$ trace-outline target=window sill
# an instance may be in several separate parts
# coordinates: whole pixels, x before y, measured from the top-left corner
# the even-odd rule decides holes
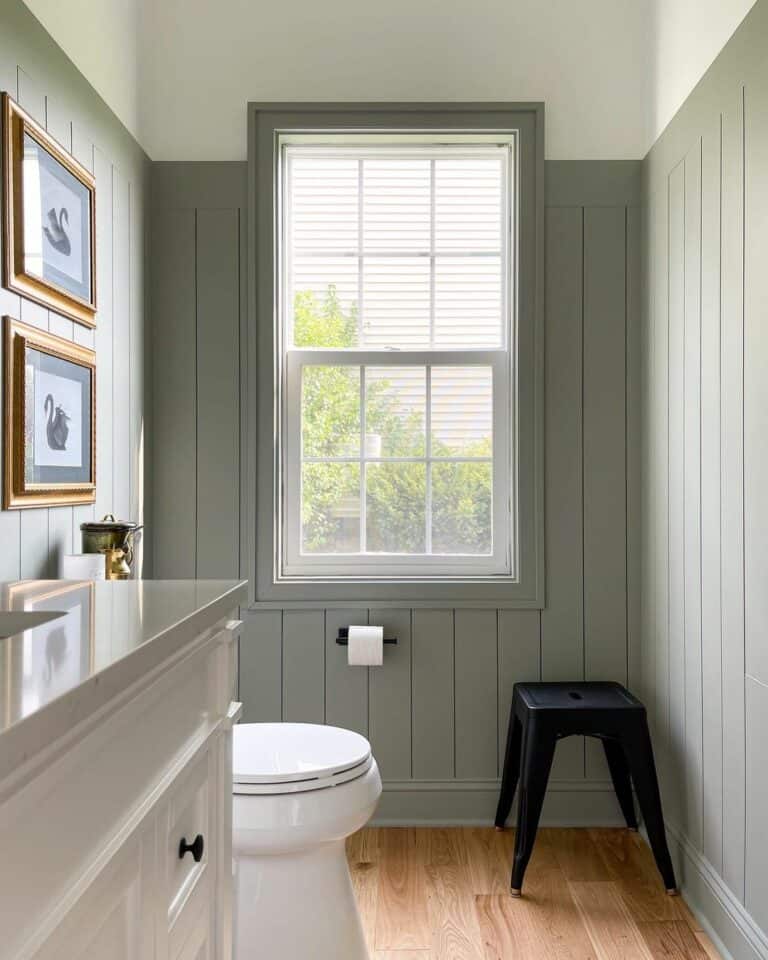
[[[444,608],[464,607],[525,609],[542,609],[544,605],[544,592],[541,578],[538,582],[524,583],[508,580],[498,580],[408,581],[387,581],[258,583],[256,599],[248,605],[250,609],[379,607]]]
[[[366,601],[362,600],[335,600],[329,601],[289,600],[253,601],[244,609],[254,612],[272,610],[360,609],[376,608],[381,609],[430,609],[434,610],[445,609],[491,609],[544,610],[544,603],[539,601],[523,601],[465,600],[457,598],[449,602],[445,600],[425,600],[391,599]]]

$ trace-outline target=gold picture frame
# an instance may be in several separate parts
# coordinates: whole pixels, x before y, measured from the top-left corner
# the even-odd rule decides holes
[[[5,316],[4,321],[4,412],[3,435],[4,457],[3,486],[3,509],[12,509],[94,503],[96,487],[96,378],[95,353],[90,349]]]
[[[55,311],[89,328],[96,327],[95,181],[91,173],[40,126],[6,93],[2,93],[3,241],[3,283],[6,288]]]

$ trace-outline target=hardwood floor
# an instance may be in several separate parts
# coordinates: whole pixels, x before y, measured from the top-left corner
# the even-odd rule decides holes
[[[716,949],[679,896],[671,899],[665,893],[650,852],[639,834],[620,829],[541,829],[525,880],[523,899],[512,899],[507,892],[515,831],[499,833],[489,828],[368,828],[349,838],[348,858],[372,960],[636,960],[720,960]]]

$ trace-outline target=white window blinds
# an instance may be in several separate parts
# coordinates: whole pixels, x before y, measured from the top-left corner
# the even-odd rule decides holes
[[[490,349],[505,347],[509,307],[510,245],[509,148],[505,146],[452,147],[448,145],[380,148],[288,146],[286,166],[284,279],[292,345],[336,348],[383,349]],[[296,316],[304,309],[324,309],[330,296],[347,319],[346,330],[316,330],[310,343]]]

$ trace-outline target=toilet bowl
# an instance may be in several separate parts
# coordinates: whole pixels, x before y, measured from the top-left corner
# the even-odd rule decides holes
[[[235,877],[234,930],[234,960],[269,958],[288,960],[367,960],[368,954],[346,860],[345,838],[364,826],[374,812],[381,793],[381,779],[367,739],[349,730],[312,724],[262,723],[237,725],[233,732],[233,853]]]

